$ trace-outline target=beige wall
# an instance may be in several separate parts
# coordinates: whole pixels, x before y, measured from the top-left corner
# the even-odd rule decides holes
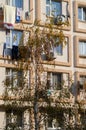
[[[3,94],[4,90],[4,83],[3,83],[5,79],[5,68],[4,67],[0,67],[0,96]]]
[[[7,0],[5,0],[0,0],[0,7],[2,4],[3,6],[6,1]]]
[[[3,45],[6,40],[6,38],[5,31],[0,31],[0,55],[4,54],[3,53]]]
[[[0,130],[4,130],[6,122],[6,121],[5,118],[6,120],[5,116],[5,112],[2,110],[0,110]]]

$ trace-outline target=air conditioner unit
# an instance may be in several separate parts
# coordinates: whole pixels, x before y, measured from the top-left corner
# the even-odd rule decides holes
[[[47,59],[47,57],[45,53],[42,53],[41,55],[41,59],[44,61],[48,60]]]
[[[54,20],[54,24],[57,25],[55,24],[60,24],[66,21],[66,19],[65,15],[57,15],[56,19],[55,17]]]
[[[54,52],[50,52],[47,54],[44,53],[42,54],[41,55],[42,60],[49,61],[51,61],[57,58],[54,56]]]
[[[49,55],[47,55],[47,60],[49,60],[51,61],[57,58],[54,56],[54,52],[51,52],[50,50]]]

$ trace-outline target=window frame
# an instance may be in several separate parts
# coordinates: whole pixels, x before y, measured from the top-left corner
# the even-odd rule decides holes
[[[86,56],[86,41],[80,40],[79,41],[79,56]]]
[[[80,75],[80,88],[78,89],[83,90],[85,89],[84,86],[86,83],[86,75]]]
[[[7,5],[13,6],[16,7],[18,6],[14,5],[12,4],[17,2],[15,1],[19,2],[19,0],[14,0],[16,1],[11,0],[7,0]],[[23,7],[24,1],[22,0],[22,7],[18,7],[18,8],[22,8],[23,10]]]
[[[11,123],[15,123],[13,124],[18,123],[18,126],[21,127],[22,127],[23,123],[22,119],[23,115],[24,114],[20,111],[19,113],[17,110],[14,110],[10,109],[6,111],[6,125],[10,125]],[[21,119],[21,121],[17,121],[19,120],[20,117]],[[11,114],[13,117],[14,118],[11,118]],[[18,117],[19,117],[19,118],[18,119]],[[16,127],[17,127],[17,126],[16,125]]]
[[[24,81],[27,81],[27,82],[24,82],[25,85],[27,85],[28,88],[30,88],[30,81],[31,79],[30,79],[30,70],[28,70],[26,73],[22,68],[21,70],[16,70],[16,68],[6,68],[6,70],[5,70],[5,76],[6,78],[8,77],[10,81],[10,84],[9,85],[8,88],[19,88],[20,89],[20,88],[23,88],[23,84],[21,84],[21,82],[24,79]],[[20,72],[23,74],[19,75]],[[20,78],[20,83],[19,83],[19,78]],[[16,82],[16,85],[15,85]],[[9,71],[7,72],[7,71]],[[14,81],[13,81],[14,80]],[[23,83],[23,82],[22,82]]]
[[[60,44],[55,47],[54,48],[54,53],[58,54],[56,55],[61,55],[62,57],[63,53],[63,46],[64,45]]]
[[[5,72],[6,79],[9,78],[9,83],[10,81],[9,86],[9,88],[20,88],[22,86],[20,86],[18,81],[19,81],[18,73],[21,72],[16,70],[17,69],[6,68],[6,74]],[[22,72],[23,74],[23,69]],[[8,72],[7,73],[7,71],[8,71]]]
[[[46,15],[49,16],[53,16],[53,15],[52,14],[53,10],[52,9],[52,4],[53,6],[52,2],[53,4],[52,0],[48,0],[51,2],[49,3],[47,3],[47,0],[46,1]],[[55,16],[53,17],[56,17],[58,15],[59,15],[63,14],[62,13],[62,3],[63,2],[59,1],[54,0],[54,2],[56,2],[60,4],[59,6],[61,7],[59,7],[60,9],[59,13],[60,12],[59,14],[56,12],[58,11],[55,11],[56,15],[56,16]],[[47,12],[47,6],[49,9],[49,15]]]
[[[63,73],[57,72],[47,72],[47,87],[52,90],[61,90],[62,88],[61,84],[63,76],[62,77]],[[57,82],[56,79],[59,80],[59,78],[60,78],[60,83],[58,80]],[[55,85],[55,81],[56,81],[56,86]],[[59,75],[60,73],[60,77],[59,77],[58,77]],[[48,85],[49,85],[49,86],[48,87]]]
[[[9,30],[11,31],[7,30],[6,31],[6,48],[11,48],[12,50],[13,42],[13,35],[14,31],[17,35],[19,35],[18,33],[19,31],[21,33],[21,37],[20,40],[22,38],[23,32],[24,31],[14,30]],[[19,40],[19,36],[18,37],[18,39],[16,39]],[[18,45],[19,45],[19,41],[18,41]],[[9,43],[10,43],[10,44],[9,45]]]
[[[80,6],[82,7],[78,7],[78,19],[81,21],[86,21],[86,7],[84,7]],[[85,16],[84,18],[84,14],[85,12]],[[80,8],[80,13],[79,11]],[[80,14],[81,12],[81,16]],[[84,12],[84,10],[85,10],[85,11]],[[81,17],[81,18],[80,19],[80,17]]]

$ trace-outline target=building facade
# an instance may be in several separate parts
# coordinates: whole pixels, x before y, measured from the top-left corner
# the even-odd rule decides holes
[[[46,15],[49,16],[54,15],[57,20],[60,18],[61,22],[69,21],[69,26],[62,27],[66,40],[67,44],[65,46],[59,45],[54,48],[54,55],[55,59],[52,61],[44,61],[44,67],[45,71],[42,83],[45,77],[47,77],[48,94],[52,96],[52,103],[55,102],[57,107],[54,107],[55,104],[48,110],[43,103],[43,111],[47,111],[48,115],[46,118],[47,121],[42,121],[40,124],[40,130],[52,130],[65,129],[63,130],[74,128],[82,130],[86,130],[86,46],[86,28],[85,30],[86,24],[86,0],[0,0],[0,115],[1,119],[0,124],[0,129],[3,130],[6,128],[9,130],[11,129],[9,127],[16,127],[16,129],[27,130],[35,130],[31,126],[31,122],[34,126],[33,113],[29,108],[31,104],[27,103],[27,99],[21,106],[21,100],[18,100],[18,104],[14,103],[14,99],[18,97],[20,92],[23,97],[29,93],[25,90],[23,88],[21,92],[19,88],[15,94],[14,90],[10,89],[13,86],[20,85],[22,81],[17,79],[15,81],[15,76],[16,74],[18,79],[23,72],[21,71],[16,72],[16,63],[18,59],[18,47],[22,37],[22,35],[24,36],[23,40],[24,46],[28,41],[28,37],[31,35],[30,28],[33,24],[35,19],[40,20],[40,27],[44,27],[44,23],[46,22]],[[30,86],[32,81],[30,81],[33,72],[29,69],[26,77],[28,81],[28,86]],[[6,79],[12,81],[11,85],[6,89],[3,82]],[[4,97],[6,96],[4,92],[6,92],[5,89],[9,91],[8,95],[10,99],[9,103]],[[51,110],[54,116],[50,115]],[[17,126],[14,126],[15,122],[17,122]],[[56,30],[56,22],[54,27]],[[69,80],[72,84],[70,86]],[[11,121],[11,126],[9,125]],[[48,84],[52,84],[52,86]]]

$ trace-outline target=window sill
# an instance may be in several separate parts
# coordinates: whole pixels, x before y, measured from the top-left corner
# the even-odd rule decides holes
[[[34,23],[33,22],[31,19],[29,20],[22,20],[21,23],[30,24]]]
[[[63,56],[63,54],[57,53],[57,56]]]
[[[0,59],[3,60],[11,60],[11,57],[9,56],[5,56],[5,57],[1,55],[0,54]]]
[[[80,58],[86,58],[86,55],[79,55]]]
[[[82,20],[78,19],[79,22],[86,23],[86,20]]]

